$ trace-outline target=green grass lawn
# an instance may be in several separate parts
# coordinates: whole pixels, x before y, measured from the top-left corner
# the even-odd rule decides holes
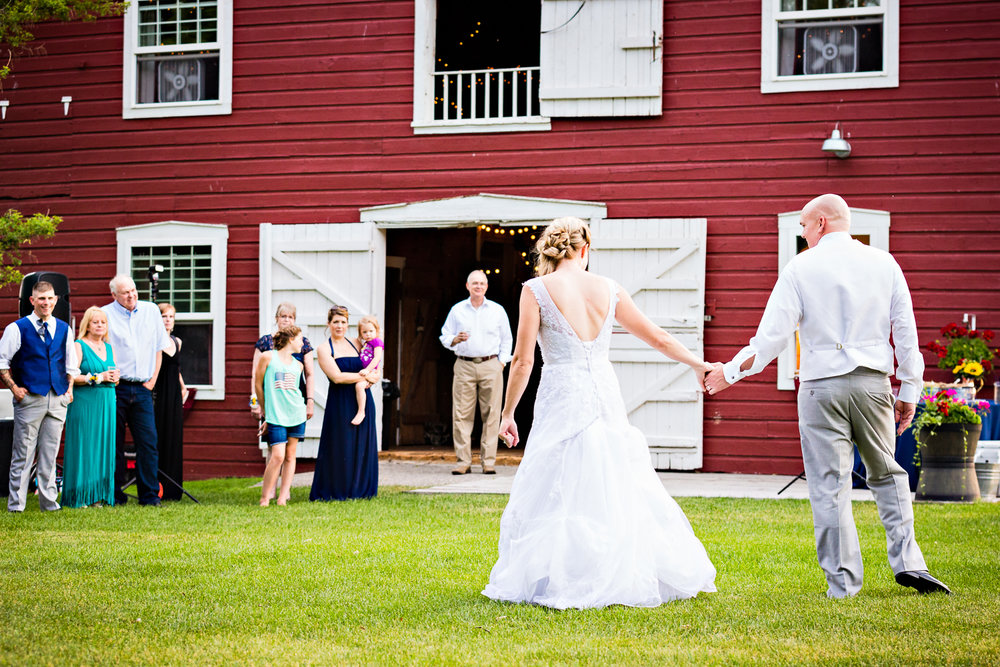
[[[854,504],[867,568],[865,589],[853,600],[831,601],[824,598],[825,583],[815,560],[809,504],[794,500],[679,499],[718,570],[717,593],[652,609],[554,610],[493,602],[480,594],[495,558],[498,527],[506,496],[425,496],[383,488],[375,501],[308,503],[308,489],[294,489],[290,506],[259,508],[252,480],[229,479],[187,484],[202,506],[187,501],[154,509],[134,506],[40,513],[34,500],[23,515],[0,515],[0,664],[288,664],[495,664],[554,663],[679,664],[746,663],[999,664],[1000,652],[1000,504],[917,505],[917,535],[933,573],[953,587],[953,596],[921,596],[894,583],[885,558],[885,539],[872,502]]]

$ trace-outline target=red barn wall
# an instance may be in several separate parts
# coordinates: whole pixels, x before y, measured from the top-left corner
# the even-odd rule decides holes
[[[127,120],[121,118],[122,19],[43,25],[36,30],[38,57],[18,57],[0,98],[11,100],[7,119],[0,124],[0,206],[59,214],[66,220],[53,240],[35,245],[25,267],[61,269],[72,279],[74,307],[107,302],[107,281],[115,271],[115,227],[168,220],[229,225],[226,401],[201,403],[187,421],[186,462],[190,476],[258,475],[262,464],[245,404],[251,345],[257,335],[258,224],[357,221],[359,207],[487,192],[606,202],[609,217],[706,217],[708,221],[706,357],[727,360],[752,335],[777,272],[777,213],[796,210],[816,193],[839,192],[854,206],[891,211],[890,246],[911,284],[922,342],[932,340],[939,326],[974,311],[981,327],[1000,327],[1000,234],[995,221],[1000,210],[1000,96],[1000,3],[902,0],[899,87],[894,89],[772,94],[760,94],[760,1],[665,2],[663,115],[659,118],[554,120],[550,132],[417,136],[412,133],[413,2],[284,2],[245,0],[235,8],[232,116]],[[775,366],[705,403],[705,470],[796,473],[801,469],[793,392],[777,391]],[[818,149],[837,121],[848,134],[854,151],[847,161],[828,157]],[[7,288],[0,302],[2,322],[16,317],[15,288]],[[62,114],[62,95],[74,97],[69,116]]]

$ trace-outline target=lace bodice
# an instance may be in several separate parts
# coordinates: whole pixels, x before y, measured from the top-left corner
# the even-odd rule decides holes
[[[538,335],[544,365],[563,364],[577,362],[587,363],[602,359],[607,360],[615,309],[618,300],[615,282],[606,278],[609,289],[609,306],[607,315],[599,333],[593,341],[582,341],[556,306],[539,276],[524,283],[531,289],[540,308],[541,323]]]
[[[538,338],[543,358],[542,375],[536,396],[533,432],[541,423],[552,429],[548,436],[558,440],[570,438],[598,418],[623,425],[627,419],[616,375],[609,359],[611,332],[617,300],[616,283],[608,279],[609,310],[597,338],[591,341],[582,341],[555,305],[540,277],[526,282],[535,296],[540,308],[540,323]]]

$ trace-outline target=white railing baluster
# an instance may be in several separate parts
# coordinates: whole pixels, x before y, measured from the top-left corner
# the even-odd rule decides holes
[[[450,120],[450,106],[449,83],[449,74],[443,74],[443,95],[444,109],[443,120]]]
[[[512,117],[516,117],[519,116],[518,107],[518,86],[519,74],[518,70],[513,70],[512,73]]]
[[[533,106],[534,97],[533,92],[533,70],[529,69],[526,72],[526,85],[527,115],[530,116],[534,115]]]
[[[471,99],[470,103],[471,105],[470,118],[476,119],[477,115],[476,104],[478,92],[478,75],[474,72],[470,74],[471,78],[470,87],[471,95]]]
[[[491,83],[492,75],[488,72],[484,72],[485,95],[484,96],[484,118],[491,118],[490,112],[491,90],[492,86]]]
[[[498,111],[497,118],[505,118],[504,107],[504,78],[506,70],[499,70],[498,85]]]

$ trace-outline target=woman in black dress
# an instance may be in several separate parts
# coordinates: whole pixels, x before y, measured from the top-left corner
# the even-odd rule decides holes
[[[173,306],[162,302],[159,306],[165,327],[172,345],[163,351],[161,366],[154,389],[154,410],[158,440],[159,466],[159,477],[163,500],[180,500],[182,496],[183,472],[183,404],[187,398],[188,392],[180,372],[179,355],[183,342],[173,334],[175,316],[176,312]]]

